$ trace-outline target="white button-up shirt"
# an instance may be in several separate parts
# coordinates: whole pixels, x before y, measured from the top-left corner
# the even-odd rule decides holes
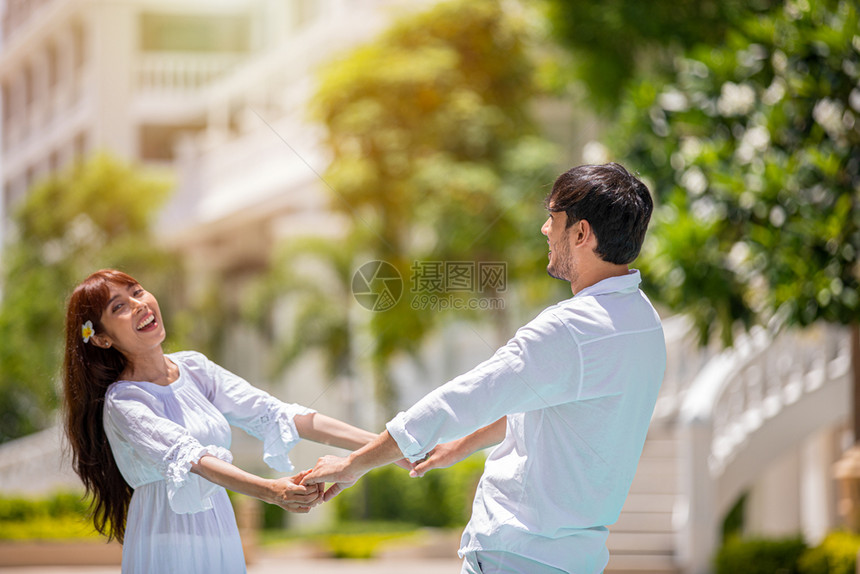
[[[472,515],[461,540],[460,554],[485,550],[513,552],[575,574],[600,573],[608,561],[606,525],[616,522],[634,477],[666,366],[666,349],[659,316],[640,289],[640,273],[632,269],[628,275],[606,279],[547,309],[517,331],[514,337],[488,360],[438,388],[387,423],[387,429],[405,455],[414,461],[426,455],[436,444],[465,436],[507,415],[506,438],[490,453],[474,499]]]

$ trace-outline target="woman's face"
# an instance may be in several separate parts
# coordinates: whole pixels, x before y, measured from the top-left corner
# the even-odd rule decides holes
[[[101,315],[100,321],[104,332],[94,336],[97,346],[114,346],[127,357],[142,353],[162,344],[166,335],[157,301],[153,295],[145,290],[138,284],[125,285],[109,283],[109,300]]]

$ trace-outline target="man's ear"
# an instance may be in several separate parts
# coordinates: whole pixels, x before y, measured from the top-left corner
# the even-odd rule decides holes
[[[106,335],[92,335],[89,341],[96,346],[105,349],[110,348],[111,344],[110,338]]]
[[[580,246],[585,244],[594,237],[593,230],[587,220],[581,219],[575,223],[572,230],[574,243],[575,246]]]

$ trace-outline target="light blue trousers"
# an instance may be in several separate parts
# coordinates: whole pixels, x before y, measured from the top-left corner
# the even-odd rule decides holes
[[[563,570],[544,564],[516,554],[500,551],[482,551],[465,553],[461,574],[566,574]]]

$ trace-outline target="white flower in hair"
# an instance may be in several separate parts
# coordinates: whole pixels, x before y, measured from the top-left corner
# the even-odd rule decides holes
[[[90,339],[95,333],[93,327],[92,322],[88,320],[83,324],[82,329],[82,336],[84,343],[88,343]]]

